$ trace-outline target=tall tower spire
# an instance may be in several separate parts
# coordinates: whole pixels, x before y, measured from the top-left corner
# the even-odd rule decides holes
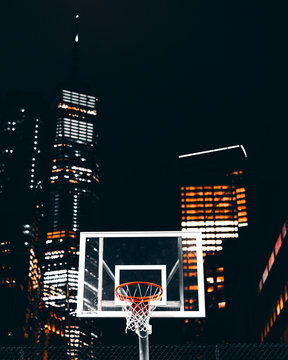
[[[73,80],[76,80],[78,75],[79,69],[79,15],[78,13],[75,17],[75,31],[74,42],[73,61],[72,76]]]

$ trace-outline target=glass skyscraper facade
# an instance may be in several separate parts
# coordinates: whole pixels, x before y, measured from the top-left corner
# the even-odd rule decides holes
[[[225,271],[229,267],[227,273],[232,274],[230,270],[233,254],[233,243],[239,238],[239,228],[248,226],[246,185],[245,181],[246,159],[247,155],[243,145],[234,146],[184,155],[179,157],[180,179],[181,185],[180,189],[181,205],[181,231],[200,231],[202,235],[202,242],[205,270],[206,297],[207,317],[214,313],[216,317],[226,308],[228,295],[227,289],[232,287],[226,280]],[[191,279],[191,286],[187,286],[185,290],[185,307],[193,310],[194,304],[188,293],[194,289],[193,280],[196,276],[196,259],[189,250],[189,246],[193,246],[193,240],[185,239],[183,243],[183,249],[184,277]],[[199,332],[204,331],[203,322],[199,321]]]
[[[74,316],[69,315],[76,309],[76,304],[78,272],[79,236],[80,231],[89,231],[97,229],[99,219],[98,215],[99,201],[99,162],[98,145],[99,135],[97,109],[97,98],[82,90],[72,90],[68,87],[61,89],[57,99],[56,122],[50,171],[50,189],[47,218],[47,235],[46,239],[43,270],[44,284],[43,300],[47,309],[52,309],[54,314],[46,325],[46,333],[58,335],[69,339],[70,345],[74,348],[79,347],[81,340],[81,330]]]

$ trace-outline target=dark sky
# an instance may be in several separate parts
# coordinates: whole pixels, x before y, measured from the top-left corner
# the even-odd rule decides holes
[[[128,202],[131,208],[137,197],[149,203],[160,190],[162,183],[166,181],[160,200],[165,203],[165,193],[169,188],[169,179],[173,174],[177,154],[243,143],[250,157],[254,174],[270,173],[269,178],[280,177],[285,173],[287,155],[285,128],[287,118],[287,81],[285,48],[287,28],[284,10],[267,1],[254,0],[234,1],[180,1],[162,0],[156,1],[82,0],[18,1],[6,1],[2,8],[1,27],[1,94],[11,89],[40,91],[47,99],[52,98],[54,89],[58,82],[69,78],[73,58],[74,16],[80,13],[80,78],[90,84],[99,98],[102,129],[104,168],[107,184],[114,188],[119,184],[128,183],[122,194],[115,196],[114,208],[119,210],[121,201],[125,199],[125,192],[134,190]],[[139,197],[137,182],[142,188],[142,196]]]

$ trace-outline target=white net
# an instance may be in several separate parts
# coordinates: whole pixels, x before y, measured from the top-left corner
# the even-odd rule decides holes
[[[142,334],[146,335],[151,333],[151,327],[149,323],[150,317],[151,312],[157,307],[157,303],[154,302],[160,299],[162,295],[162,290],[161,286],[152,283],[138,282],[129,283],[120,285],[116,290],[116,294],[119,299],[123,301],[122,308],[125,313],[126,319],[126,333],[128,329],[129,330],[133,331],[141,337]]]

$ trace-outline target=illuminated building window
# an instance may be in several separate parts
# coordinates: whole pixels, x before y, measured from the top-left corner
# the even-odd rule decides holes
[[[273,325],[273,317],[271,314],[270,319],[270,327],[274,326]]]
[[[277,317],[279,315],[281,310],[280,305],[279,299],[278,301],[277,299],[276,311]]]
[[[275,252],[276,256],[277,256],[282,244],[282,240],[281,235],[280,233],[279,236],[276,242],[275,247]]]
[[[272,252],[269,259],[268,264],[268,270],[270,271],[274,263],[275,259],[274,252]]]
[[[262,279],[263,284],[264,284],[268,276],[268,267],[266,267],[263,274]]]
[[[283,297],[282,293],[280,296],[279,304],[280,306],[280,310],[282,310],[284,306]]]
[[[226,302],[220,302],[219,301],[218,306],[219,309],[227,307],[226,306]]]
[[[214,283],[214,278],[212,277],[207,277],[206,279],[207,283],[212,284]]]
[[[286,236],[287,232],[287,221],[286,221],[283,226],[282,229],[282,234],[283,240]]]
[[[75,92],[67,90],[63,90],[62,92],[62,96],[64,101],[70,103],[84,106],[92,108],[95,108],[97,99],[93,96],[82,94]]]
[[[261,277],[259,284],[259,292],[261,292],[263,286],[263,282]]]

